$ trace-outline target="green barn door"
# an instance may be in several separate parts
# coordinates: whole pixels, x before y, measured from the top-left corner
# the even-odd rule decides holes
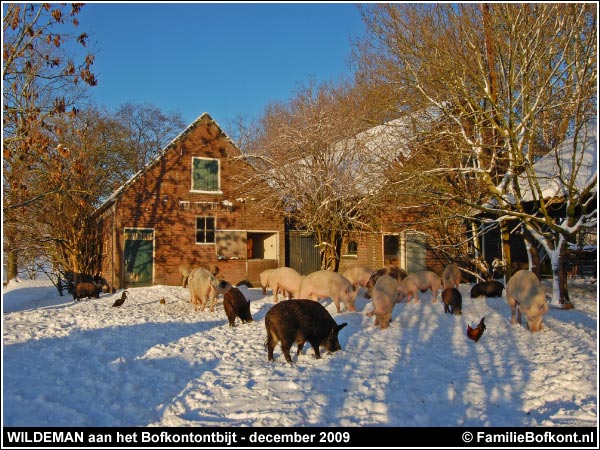
[[[405,257],[406,261],[405,266],[405,270],[410,274],[419,271],[427,270],[426,259],[426,238],[424,234],[410,231],[404,232],[405,250]]]
[[[287,235],[286,252],[289,252],[287,256],[288,261],[286,261],[287,265],[298,272],[302,275],[307,275],[321,269],[320,254],[315,238],[314,233],[310,233],[291,231]]]
[[[124,254],[124,287],[127,288],[149,286],[153,285],[153,264],[154,242],[154,229],[140,229],[126,228],[124,231],[125,235]]]

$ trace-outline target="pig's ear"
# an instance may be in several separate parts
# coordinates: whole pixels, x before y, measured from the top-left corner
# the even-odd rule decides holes
[[[337,330],[338,332],[346,326],[348,325],[347,323],[343,323],[338,325],[337,326]]]

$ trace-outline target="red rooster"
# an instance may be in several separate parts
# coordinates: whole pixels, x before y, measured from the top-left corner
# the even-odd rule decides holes
[[[485,317],[483,317],[480,322],[476,328],[473,328],[469,325],[467,325],[467,335],[468,337],[476,342],[480,339],[484,332],[486,328],[486,326],[484,322]]]

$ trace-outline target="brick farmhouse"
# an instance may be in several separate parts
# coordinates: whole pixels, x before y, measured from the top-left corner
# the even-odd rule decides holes
[[[279,217],[262,212],[260,199],[245,197],[234,181],[236,174],[252,169],[240,157],[240,151],[212,118],[206,112],[190,125],[158,154],[154,160],[113,193],[100,207],[97,212],[101,241],[101,274],[115,289],[159,284],[176,285],[182,283],[178,267],[183,263],[189,263],[195,267],[216,265],[220,268],[219,276],[235,284],[245,280],[257,283],[259,273],[268,268],[273,268],[285,265],[283,215]]]
[[[216,265],[220,269],[219,276],[235,284],[247,280],[255,287],[258,283],[258,275],[265,269],[288,266],[304,275],[320,269],[318,250],[312,234],[299,231],[287,225],[283,214],[274,216],[261,209],[261,199],[241,192],[235,175],[254,169],[242,160],[240,151],[209,114],[205,113],[190,125],[158,154],[152,162],[112,194],[100,207],[97,212],[101,241],[101,274],[115,289],[154,285],[177,285],[181,283],[179,267],[184,262],[196,267]],[[339,272],[353,265],[365,265],[376,269],[392,263],[410,272],[426,269],[441,273],[445,264],[428,247],[429,230],[415,228],[416,219],[426,213],[417,208],[410,214],[400,213],[396,205],[390,204],[390,210],[379,218],[379,230],[366,232],[355,231],[344,238]]]

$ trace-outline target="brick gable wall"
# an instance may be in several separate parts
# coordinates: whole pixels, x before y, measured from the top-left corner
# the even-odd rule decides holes
[[[154,284],[178,285],[181,281],[178,270],[180,264],[188,262],[195,266],[205,266],[216,264],[220,269],[220,276],[234,283],[247,279],[256,284],[259,271],[281,265],[284,260],[284,229],[282,217],[273,217],[262,213],[260,199],[243,203],[236,200],[240,197],[234,178],[241,171],[252,170],[245,162],[235,159],[240,153],[215,122],[206,115],[188,128],[183,136],[173,142],[163,155],[116,198],[116,203],[100,214],[103,246],[102,274],[119,289],[124,283],[123,262],[124,228],[154,228]],[[215,217],[217,229],[279,232],[279,252],[277,260],[217,260],[215,244],[196,244],[196,219],[199,215]],[[220,185],[222,193],[200,193],[191,191],[193,157],[217,158],[220,162]]]

